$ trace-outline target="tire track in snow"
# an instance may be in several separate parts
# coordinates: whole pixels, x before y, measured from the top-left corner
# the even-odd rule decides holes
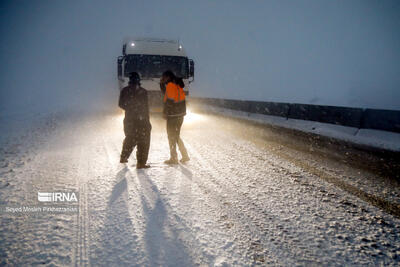
[[[87,180],[89,167],[87,155],[86,156],[84,152],[84,148],[80,148],[80,157],[78,169],[78,176],[77,174],[79,189],[79,207],[77,225],[78,230],[77,233],[77,243],[75,261],[75,266],[90,266],[90,262],[89,247],[90,249],[89,240],[89,222],[88,209],[87,186]]]
[[[400,219],[400,204],[394,203],[376,195],[364,191],[360,189],[356,186],[349,183],[330,174],[326,171],[312,165],[301,159],[294,157],[288,153],[282,150],[276,149],[271,149],[272,153],[293,164],[315,176],[345,191],[350,194],[355,196],[362,200],[367,202],[372,205]],[[264,146],[268,146],[265,141],[253,140],[254,143]],[[273,144],[269,143],[269,147],[276,148],[277,147]]]

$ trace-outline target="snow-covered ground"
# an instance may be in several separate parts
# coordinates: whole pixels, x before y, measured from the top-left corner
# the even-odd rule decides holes
[[[400,185],[383,182],[371,173],[350,167],[345,163],[316,158],[308,152],[300,152],[283,144],[268,141],[268,128],[259,136],[251,125],[242,125],[218,116],[191,113],[185,120],[182,135],[191,157],[191,162],[171,167],[162,163],[169,155],[164,121],[156,116],[151,117],[153,126],[149,162],[152,168],[145,170],[136,170],[134,152],[127,165],[119,164],[119,156],[123,135],[121,113],[74,113],[39,114],[33,117],[21,116],[18,123],[11,117],[1,117],[3,126],[10,125],[10,130],[1,131],[0,170],[0,202],[2,210],[0,224],[0,265],[99,266],[226,266],[271,265],[294,266],[298,265],[367,266],[385,265],[396,266],[400,265],[400,219],[368,199],[362,199],[351,188],[358,188],[359,192],[366,192],[398,207],[400,203]],[[63,205],[79,206],[79,213],[63,213],[5,212],[4,207],[39,206],[36,194],[40,192],[74,191],[79,193],[79,203]]]

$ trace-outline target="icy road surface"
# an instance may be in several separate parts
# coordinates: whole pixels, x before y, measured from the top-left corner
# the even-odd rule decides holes
[[[366,266],[383,265],[398,266],[400,261],[399,183],[394,180],[381,178],[370,172],[352,167],[345,162],[318,155],[313,149],[303,150],[273,139],[268,128],[261,130],[255,126],[211,115],[192,114],[185,120],[182,135],[191,157],[191,162],[171,167],[162,163],[169,155],[164,122],[161,118],[151,117],[153,126],[149,162],[153,168],[136,171],[134,152],[127,165],[119,164],[119,157],[123,136],[121,115],[107,113],[94,115],[89,113],[70,115],[60,113],[34,120],[28,117],[26,121],[2,117],[0,161],[0,202],[2,209],[0,225],[0,265],[103,266],[182,266],[321,265],[340,266],[345,265]],[[32,206],[44,205],[37,201],[37,192],[58,192],[78,192],[79,213],[66,213],[4,212],[5,207]]]

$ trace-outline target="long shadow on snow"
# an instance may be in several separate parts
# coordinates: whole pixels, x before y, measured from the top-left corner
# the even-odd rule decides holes
[[[91,264],[95,265],[112,266],[122,266],[126,265],[133,266],[138,266],[143,264],[143,257],[138,250],[137,243],[137,237],[134,231],[134,225],[132,224],[131,217],[128,211],[127,194],[127,180],[126,175],[128,171],[127,166],[117,173],[116,178],[117,183],[113,187],[107,206],[104,222],[102,226],[99,230],[102,234],[98,245],[95,249],[91,248]]]
[[[180,233],[178,227],[182,229],[185,228],[180,223],[180,218],[175,214],[169,214],[165,206],[164,202],[156,185],[151,180],[145,171],[141,170],[137,170],[137,176],[142,189],[141,195],[143,214],[146,218],[147,223],[146,224],[145,236],[146,248],[149,258],[151,266],[160,265],[160,264],[170,266],[190,266],[194,265],[190,255],[179,237]],[[154,196],[154,204],[153,209],[146,197]]]
[[[180,170],[182,174],[186,176],[186,178],[187,178],[192,181],[193,175],[193,174],[190,169],[182,165],[179,165]]]

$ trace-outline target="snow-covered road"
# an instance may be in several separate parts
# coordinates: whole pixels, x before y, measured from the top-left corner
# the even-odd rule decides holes
[[[377,265],[382,264],[396,266],[400,264],[400,222],[398,213],[400,202],[400,185],[396,181],[377,178],[375,174],[353,167],[332,157],[324,158],[311,151],[305,151],[283,142],[277,142],[270,130],[212,115],[190,114],[184,123],[182,135],[191,157],[191,162],[171,167],[163,164],[169,153],[164,121],[156,116],[151,117],[153,126],[149,162],[152,167],[146,170],[136,170],[134,152],[126,166],[118,162],[123,136],[121,114],[105,113],[68,114],[58,114],[47,116],[15,137],[7,137],[7,131],[3,132],[0,165],[0,202],[2,209],[0,225],[0,265],[12,265],[16,266],[42,264],[56,266],[178,266],[319,265]],[[36,192],[59,192],[78,192],[78,204],[62,204],[79,206],[79,213],[6,212],[4,207],[39,206]]]

